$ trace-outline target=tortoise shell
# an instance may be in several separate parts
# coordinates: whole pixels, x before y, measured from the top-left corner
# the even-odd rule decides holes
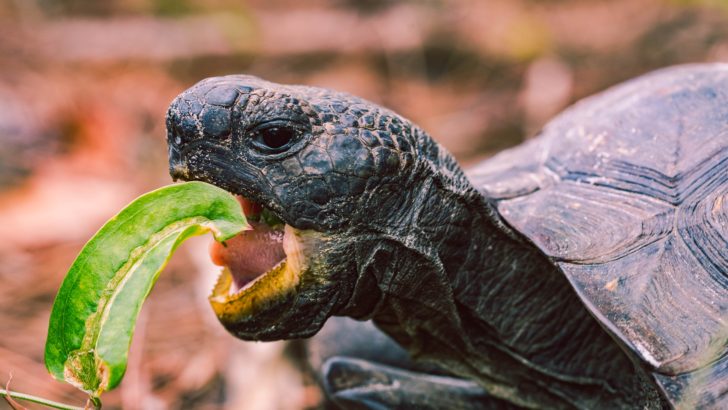
[[[657,383],[676,407],[714,406],[728,408],[728,64],[681,66],[648,74],[580,102],[547,125],[537,138],[485,161],[468,174],[482,194],[492,199],[504,220],[527,237],[562,270],[585,305],[604,327],[651,371]]]

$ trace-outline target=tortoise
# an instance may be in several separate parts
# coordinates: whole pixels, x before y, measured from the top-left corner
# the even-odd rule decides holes
[[[346,324],[330,332],[320,376],[331,401],[345,408],[728,408],[728,64],[676,66],[647,74],[576,103],[545,126],[537,136],[464,172],[451,155],[417,126],[392,111],[355,96],[321,88],[275,84],[246,74],[205,79],[177,96],[167,114],[170,173],[174,179],[207,181],[237,195],[255,229],[213,250],[214,260],[226,266],[209,300],[225,329],[241,339],[261,341],[310,337],[318,332],[330,316],[343,316],[377,325]],[[413,362],[395,351],[404,348]]]

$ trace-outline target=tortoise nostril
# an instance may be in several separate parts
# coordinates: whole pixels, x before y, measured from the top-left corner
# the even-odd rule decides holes
[[[183,117],[174,125],[174,129],[175,141],[178,144],[186,143],[192,141],[201,137],[201,133],[198,125],[198,121],[192,116],[188,115]]]
[[[169,141],[179,147],[181,145],[189,142],[195,139],[197,132],[193,131],[188,128],[187,129],[181,124],[178,123],[173,125],[171,131]]]

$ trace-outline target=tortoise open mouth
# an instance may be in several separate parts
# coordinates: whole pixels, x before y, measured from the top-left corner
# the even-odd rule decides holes
[[[270,218],[270,213],[259,205],[238,195],[239,201],[252,229],[244,232],[222,244],[214,242],[209,250],[213,262],[224,267],[209,299],[219,319],[224,322],[235,322],[265,308],[294,291],[307,264],[305,240],[302,239],[302,232],[274,218]]]

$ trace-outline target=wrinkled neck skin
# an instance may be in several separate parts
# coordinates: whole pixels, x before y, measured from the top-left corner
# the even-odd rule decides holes
[[[478,381],[492,394],[522,406],[534,408],[610,408],[642,404],[651,408],[657,394],[646,380],[643,372],[635,366],[585,309],[563,276],[541,252],[500,220],[493,205],[474,189],[452,157],[424,135],[420,139],[418,165],[407,183],[391,187],[384,186],[372,194],[392,199],[384,202],[390,206],[367,210],[368,219],[359,222],[358,233],[347,246],[347,254],[354,253],[358,278],[340,298],[347,301],[334,313],[361,319],[372,318],[378,326],[410,351],[414,358],[435,363],[458,375]]]

